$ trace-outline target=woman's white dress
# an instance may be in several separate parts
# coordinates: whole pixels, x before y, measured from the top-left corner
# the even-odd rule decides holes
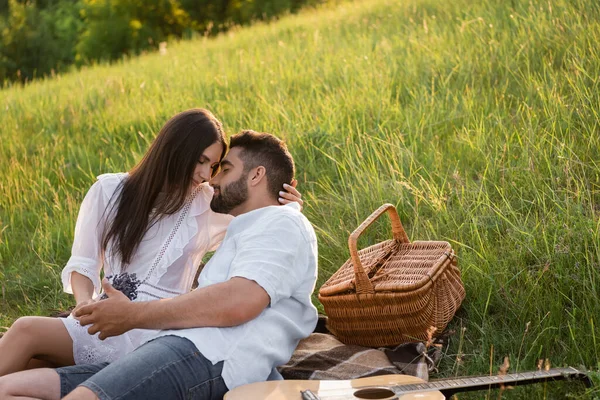
[[[94,283],[95,297],[101,292],[101,269],[105,276],[114,275],[121,272],[136,273],[137,279],[143,282],[139,287],[136,301],[146,301],[174,297],[190,290],[197,268],[206,252],[214,250],[221,242],[232,216],[214,213],[210,208],[213,191],[209,184],[202,184],[190,194],[181,210],[172,215],[164,217],[147,231],[130,264],[122,271],[120,259],[110,257],[110,248],[102,260],[100,243],[108,212],[107,205],[118,198],[121,181],[127,177],[126,173],[101,175],[88,192],[82,204],[77,220],[71,257],[62,272],[62,280],[65,292],[72,293],[71,274],[77,272],[89,278]],[[111,362],[132,351],[155,335],[155,330],[136,329],[119,336],[100,341],[97,335],[89,335],[86,328],[70,316],[63,321],[73,341],[73,353],[76,364],[85,364],[101,362]]]

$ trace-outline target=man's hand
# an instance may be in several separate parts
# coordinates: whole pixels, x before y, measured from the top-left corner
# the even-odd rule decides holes
[[[236,276],[227,281],[211,285],[171,298],[153,301],[132,302],[122,293],[114,288],[104,279],[102,285],[109,298],[80,308],[73,314],[83,326],[90,325],[88,331],[91,335],[100,332],[99,336],[101,340],[122,334],[133,329],[181,329],[203,327],[228,327],[240,325],[257,317],[270,303],[270,296],[259,284],[252,280]]]
[[[89,334],[93,335],[99,332],[99,339],[103,340],[109,337],[120,335],[132,329],[133,327],[132,319],[135,315],[133,309],[135,306],[124,294],[112,287],[105,278],[102,282],[103,288],[108,297],[107,299],[79,307],[73,312],[74,317],[77,318],[82,326],[91,325],[88,330]]]

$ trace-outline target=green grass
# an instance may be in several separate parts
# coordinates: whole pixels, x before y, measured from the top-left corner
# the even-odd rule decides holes
[[[277,23],[236,30],[216,38],[170,45],[167,55],[152,54],[111,66],[101,66],[0,92],[0,301],[0,326],[7,327],[19,315],[42,314],[72,304],[69,297],[61,293],[59,273],[68,258],[78,206],[96,174],[128,169],[137,161],[165,120],[182,109],[198,106],[210,108],[232,133],[245,128],[271,132],[287,139],[298,166],[298,177],[306,202],[305,212],[319,234],[320,285],[348,258],[347,235],[384,201],[396,204],[410,239],[448,240],[456,247],[468,297],[450,328],[456,331],[444,356],[439,376],[485,374],[497,370],[505,355],[511,357],[512,371],[534,369],[538,359],[548,358],[554,366],[586,366],[598,372],[600,365],[600,77],[600,3],[593,0],[472,1],[374,0],[340,4],[284,18]],[[518,389],[502,397],[558,398],[572,386],[549,386],[545,389]],[[360,243],[365,246],[389,235],[388,226],[382,222]],[[600,396],[598,388],[587,397]]]

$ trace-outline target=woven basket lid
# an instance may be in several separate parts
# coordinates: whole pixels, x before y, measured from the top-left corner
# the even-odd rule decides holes
[[[394,240],[389,240],[358,251],[362,266],[372,285],[375,292],[399,292],[415,290],[430,282],[434,283],[443,265],[449,263],[454,256],[450,244],[443,241],[418,241],[411,243],[400,243]],[[319,294],[323,296],[329,296],[356,291],[355,267],[351,257],[321,288]]]
[[[449,243],[442,241],[419,241],[411,243],[404,229],[394,206],[390,204],[384,204],[369,216],[350,236],[348,241],[351,258],[320,288],[319,296],[331,296],[344,293],[353,292],[360,294],[372,294],[376,292],[389,291],[399,292],[415,290],[435,281],[439,272],[453,259],[454,254]],[[359,251],[357,247],[358,237],[375,221],[385,213],[387,213],[391,221],[393,239],[382,242]]]

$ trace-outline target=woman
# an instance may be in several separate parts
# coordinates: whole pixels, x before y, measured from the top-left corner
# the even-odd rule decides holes
[[[82,204],[76,225],[72,256],[62,272],[62,279],[65,291],[74,295],[78,307],[99,299],[101,286],[100,275],[102,271],[114,285],[135,301],[147,301],[176,296],[189,291],[197,268],[206,252],[216,249],[223,237],[231,216],[212,212],[210,206],[213,192],[207,181],[215,174],[227,148],[221,123],[207,110],[193,109],[178,114],[166,123],[139,164],[128,173],[101,175],[88,192]],[[25,317],[18,319],[0,341],[0,376],[26,369],[44,366],[60,366],[101,362],[111,362],[142,344],[155,333],[151,330],[133,330],[123,335],[102,341],[95,335],[89,335],[86,327],[82,327],[72,316],[65,319],[38,317]],[[287,185],[279,201],[283,204],[300,200],[300,194],[291,186]]]

